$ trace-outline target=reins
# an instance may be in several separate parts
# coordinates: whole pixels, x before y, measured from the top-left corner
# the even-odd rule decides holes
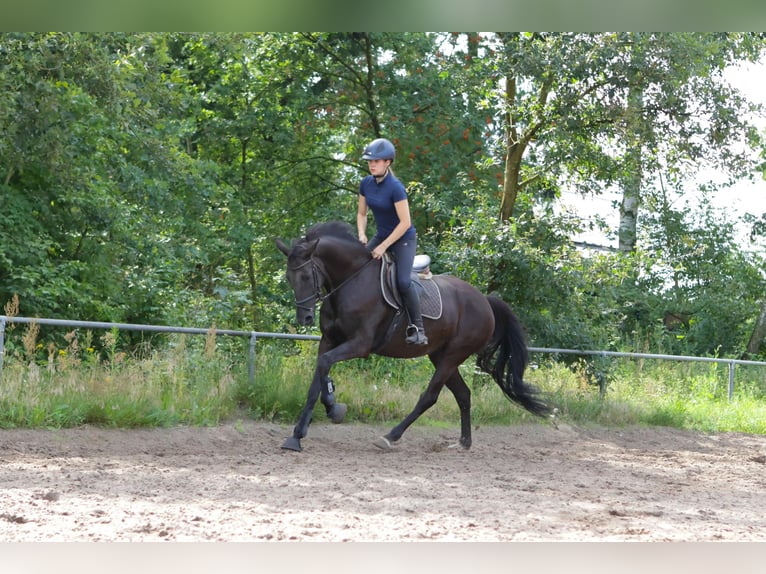
[[[326,273],[322,271],[320,265],[317,264],[312,256],[305,262],[295,267],[290,268],[290,270],[297,270],[311,263],[312,267],[312,276],[314,292],[310,295],[300,300],[295,301],[296,307],[304,309],[312,309],[304,303],[314,300],[317,302],[322,302],[338,291],[363,271],[366,266],[375,260],[372,257],[361,266],[355,272],[345,279],[337,286],[331,289],[324,295],[321,294],[321,286],[318,275],[321,273],[325,279],[329,281],[329,278]]]

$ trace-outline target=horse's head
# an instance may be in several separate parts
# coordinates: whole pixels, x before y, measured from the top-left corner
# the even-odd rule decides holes
[[[286,276],[295,293],[296,314],[297,322],[302,325],[311,325],[314,321],[316,304],[337,291],[355,277],[367,263],[373,261],[368,250],[356,237],[351,226],[344,222],[334,221],[314,225],[307,231],[306,236],[289,247],[279,239],[276,240],[277,247],[288,257]],[[322,297],[322,289],[328,292]]]
[[[288,258],[286,277],[295,292],[296,320],[298,324],[307,326],[313,324],[317,302],[320,298],[321,278],[312,256],[319,240],[304,240],[297,242],[291,249],[282,241],[276,238],[276,245]]]

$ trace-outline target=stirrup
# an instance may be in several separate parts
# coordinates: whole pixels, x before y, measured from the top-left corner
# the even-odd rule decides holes
[[[406,338],[405,340],[407,344],[424,345],[428,344],[428,339],[425,334],[424,329],[413,324],[409,324],[406,330]]]

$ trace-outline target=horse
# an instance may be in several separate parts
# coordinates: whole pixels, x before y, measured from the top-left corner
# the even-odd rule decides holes
[[[315,368],[305,404],[291,437],[286,438],[281,448],[301,452],[301,441],[307,435],[316,401],[320,399],[332,423],[342,423],[348,406],[335,400],[335,386],[329,375],[333,364],[355,358],[365,358],[372,354],[396,358],[413,358],[427,354],[435,370],[430,381],[411,412],[385,435],[372,443],[383,450],[391,450],[409,426],[434,404],[444,386],[452,392],[459,408],[461,433],[458,445],[467,450],[471,447],[471,392],[459,371],[459,366],[474,354],[481,370],[491,375],[506,397],[540,418],[550,415],[554,411],[542,398],[539,389],[524,381],[523,376],[529,360],[524,331],[517,317],[508,305],[499,298],[485,295],[468,283],[452,275],[434,275],[442,300],[442,311],[438,320],[424,317],[428,345],[409,345],[405,343],[406,321],[400,321],[401,312],[384,302],[381,285],[381,260],[373,258],[369,250],[355,236],[350,225],[337,220],[313,225],[300,240],[294,241],[290,247],[280,239],[275,239],[278,249],[287,256],[286,277],[294,292],[297,324],[307,326],[313,325],[317,304],[321,302],[319,321],[321,334]]]

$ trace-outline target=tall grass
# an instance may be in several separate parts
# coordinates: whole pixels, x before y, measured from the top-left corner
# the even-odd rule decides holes
[[[64,336],[65,346],[36,343],[37,327],[32,322],[22,337],[23,349],[6,355],[0,385],[0,427],[70,427],[88,423],[119,427],[166,426],[180,424],[213,425],[230,416],[236,408],[238,370],[234,368],[229,358],[216,351],[216,335],[212,329],[204,339],[191,346],[185,334],[174,337],[167,349],[142,356],[138,353],[131,355],[119,350],[118,332],[106,332],[96,341],[92,332],[79,333],[74,330]]]
[[[213,327],[205,338],[173,334],[159,350],[125,352],[118,332],[106,332],[98,336],[90,332],[68,332],[59,344],[39,342],[39,329],[32,323],[22,332],[10,332],[0,385],[0,427],[65,427],[89,424],[120,427],[188,425],[215,425],[238,416],[293,424],[302,409],[316,360],[316,341],[258,341],[255,383],[249,384],[246,340],[217,337]],[[527,380],[540,388],[559,412],[558,419],[572,424],[608,426],[655,425],[714,432],[731,431],[766,434],[766,368],[738,366],[734,398],[728,399],[728,368],[712,363],[677,363],[665,361],[614,359],[612,379],[603,400],[584,374],[554,362],[543,361],[527,370]],[[434,371],[428,359],[398,360],[372,357],[338,364],[332,370],[338,400],[348,404],[347,420],[362,422],[397,423],[412,409]],[[474,425],[514,424],[539,420],[508,401],[488,375],[476,372],[472,363],[466,363],[460,370],[472,390],[472,412]],[[454,398],[446,389],[437,403],[417,423],[457,427],[460,419]],[[325,420],[323,406],[317,403],[314,420]]]
[[[766,434],[766,368],[738,366],[734,398],[728,400],[728,370],[726,366],[710,363],[688,363],[625,359],[615,359],[614,376],[603,399],[584,373],[554,362],[543,362],[527,370],[527,381],[535,384],[558,409],[558,419],[579,425],[620,426],[637,425],[664,426],[713,432],[730,431]],[[399,360],[371,357],[364,360],[354,360],[336,365],[332,373],[338,399],[349,406],[347,418],[362,422],[398,422],[412,409],[434,370],[427,359]],[[248,403],[256,416],[272,420],[293,422],[300,412],[314,369],[316,343],[304,342],[297,346],[297,352],[287,357],[275,352],[258,363],[256,387],[248,397]],[[513,424],[540,420],[508,401],[488,374],[477,372],[472,363],[461,366],[461,372],[472,391],[472,418],[475,425]],[[421,423],[441,425],[459,425],[459,412],[451,392],[444,390],[437,404],[420,419]],[[316,420],[324,420],[323,408],[318,403],[314,415]]]
[[[728,397],[728,367],[717,363],[678,362],[642,359],[615,358],[614,374],[603,400],[598,400],[596,391],[584,375],[554,363],[530,371],[527,379],[547,391],[560,411],[560,418],[579,424],[595,424],[603,426],[624,426],[633,425],[662,426],[710,432],[734,431],[761,434],[766,434],[766,367],[739,365],[736,370],[735,391],[730,401]]]

